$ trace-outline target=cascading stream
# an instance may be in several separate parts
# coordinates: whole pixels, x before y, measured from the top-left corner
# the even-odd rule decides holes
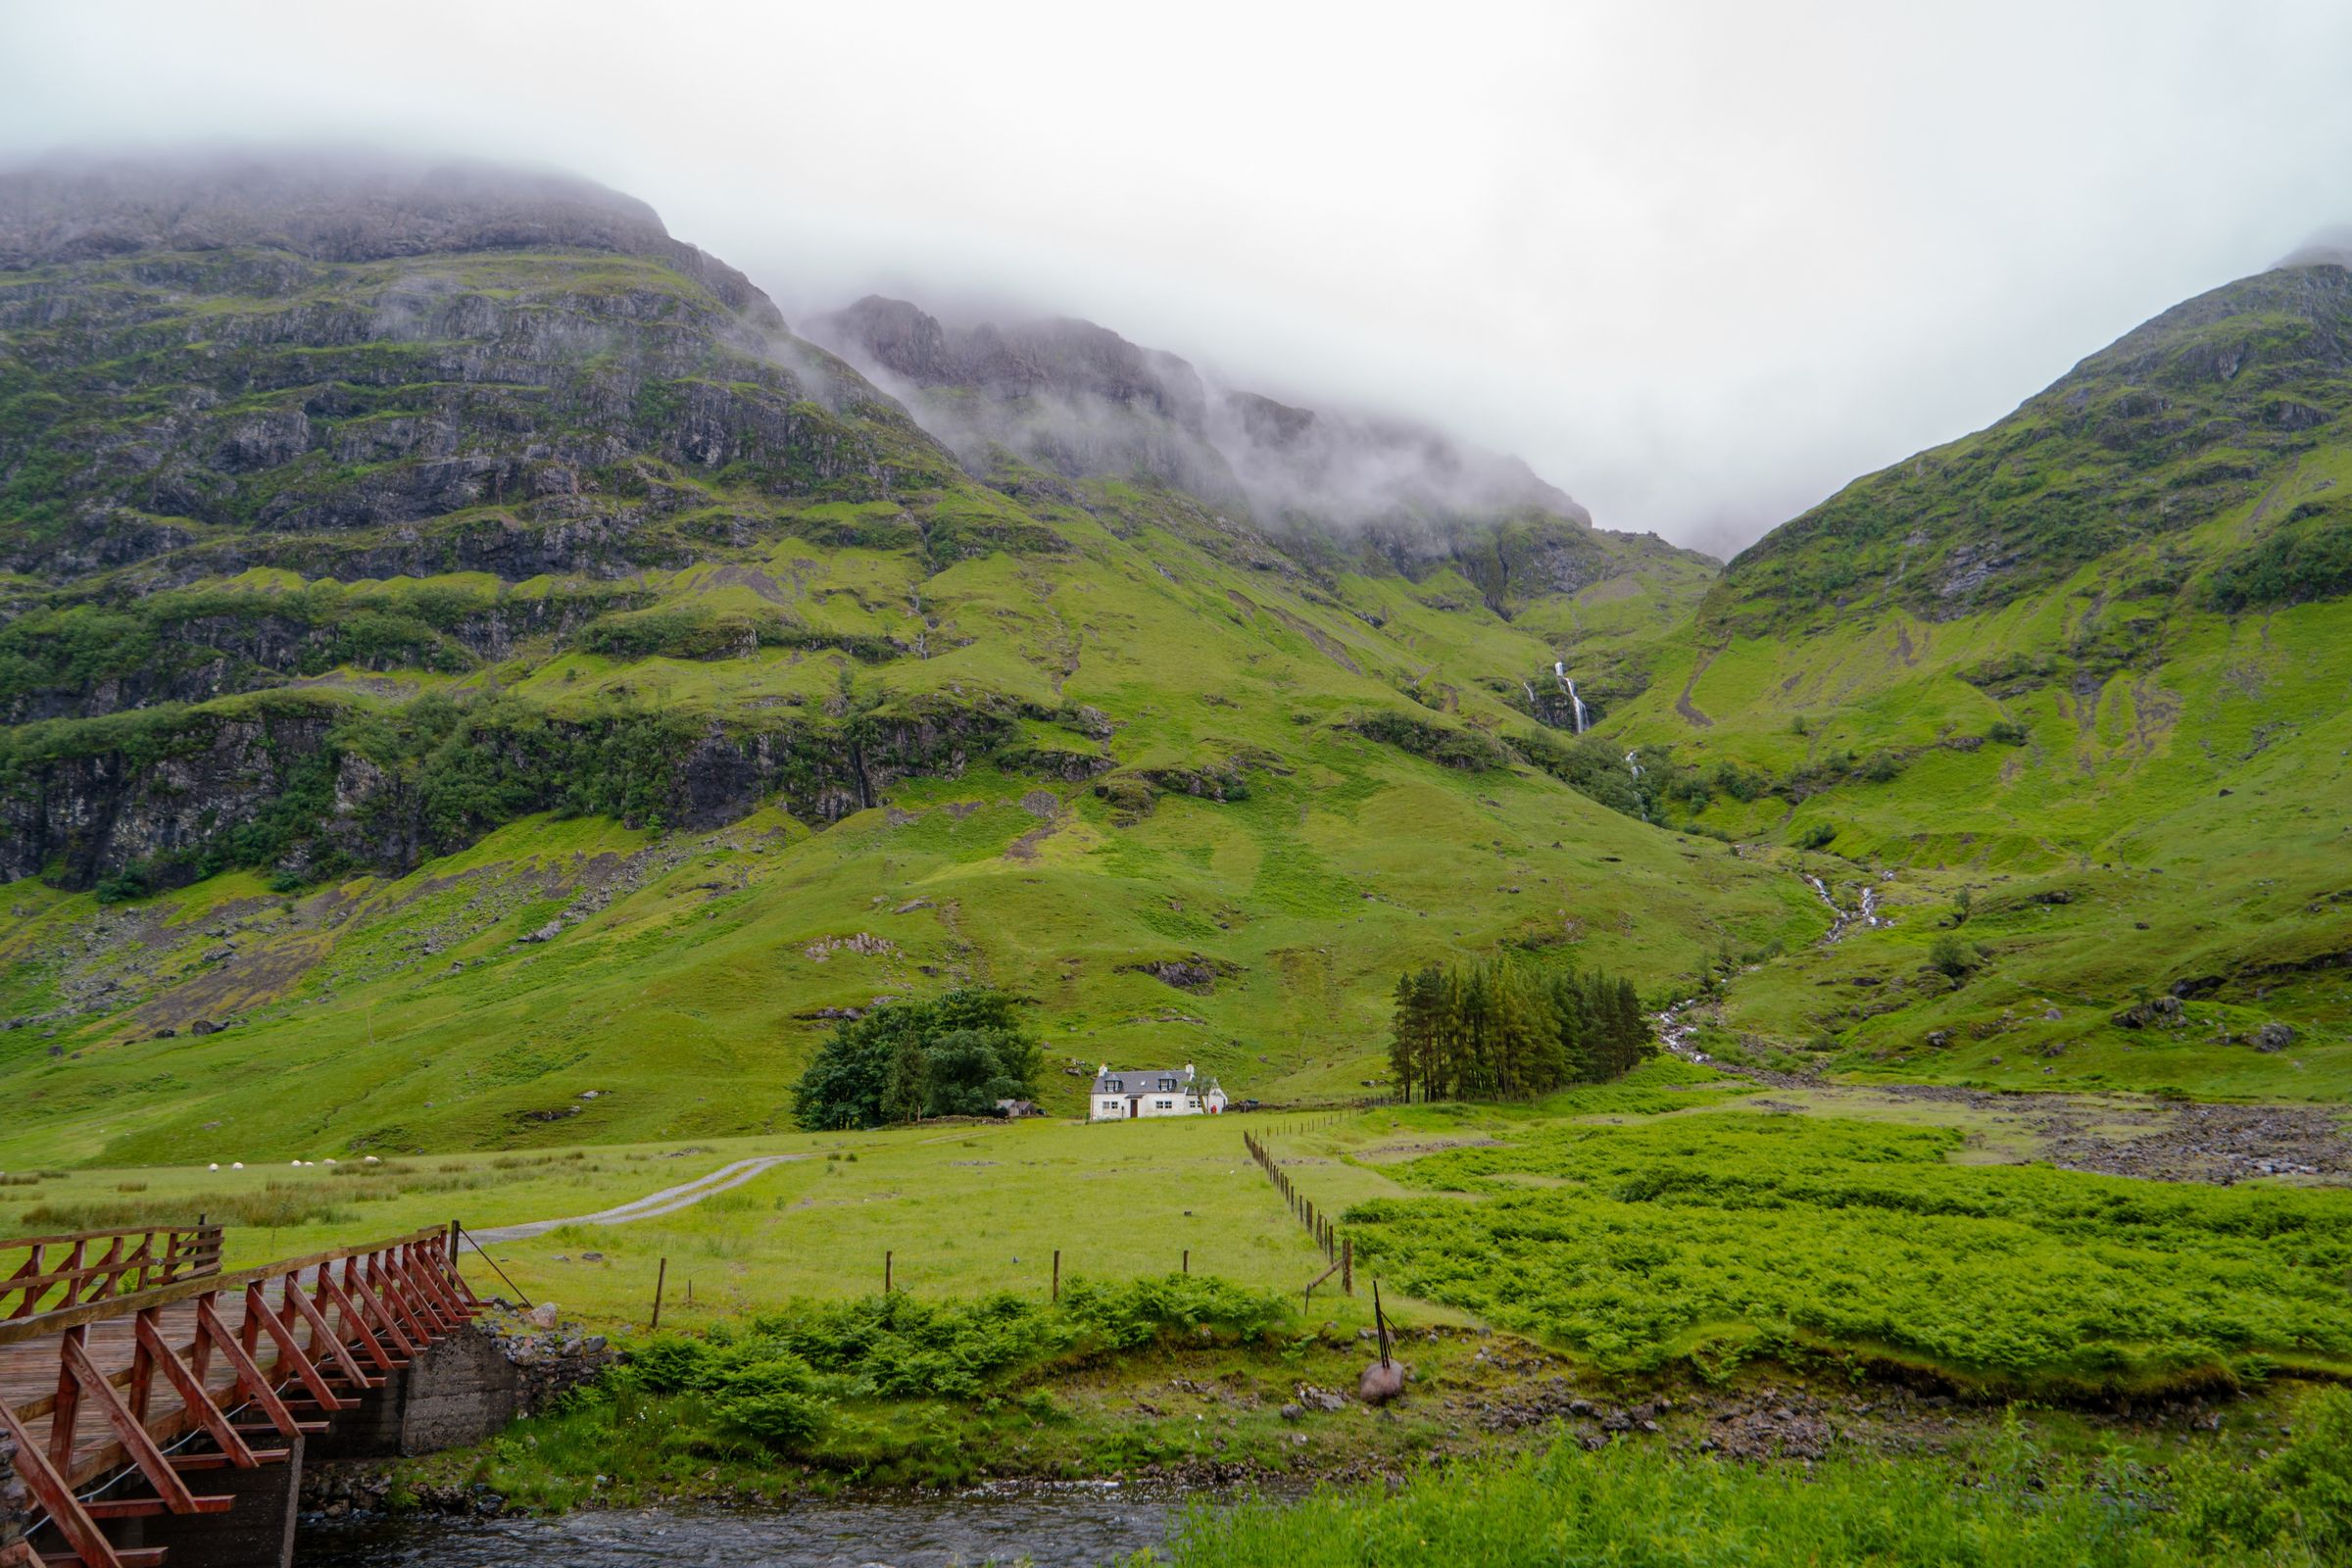
[[[1861,892],[1857,908],[1849,910],[1838,905],[1827,883],[1821,878],[1808,873],[1800,873],[1835,917],[1832,927],[1822,940],[1825,944],[1836,943],[1856,924],[1874,929],[1883,923],[1878,914],[1878,897],[1875,887],[1866,883]]]
[[[1572,704],[1574,732],[1580,735],[1586,732],[1588,725],[1586,709],[1578,695],[1573,679],[1565,675],[1564,662],[1555,661],[1555,676]]]

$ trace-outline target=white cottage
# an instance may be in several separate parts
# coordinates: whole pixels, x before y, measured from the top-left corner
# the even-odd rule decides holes
[[[1192,1063],[1179,1070],[1115,1070],[1106,1065],[1101,1066],[1092,1091],[1090,1120],[1129,1119],[1158,1116],[1222,1113],[1226,1105],[1226,1096],[1213,1078],[1203,1084]]]

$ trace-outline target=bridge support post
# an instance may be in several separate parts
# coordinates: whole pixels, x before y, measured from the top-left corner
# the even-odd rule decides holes
[[[168,1548],[170,1568],[292,1568],[305,1441],[300,1436],[285,1441],[290,1453],[285,1461],[250,1469],[223,1468],[205,1472],[204,1491],[235,1497],[235,1504],[222,1512],[175,1515],[166,1514],[112,1522],[108,1528],[120,1547],[160,1546]]]

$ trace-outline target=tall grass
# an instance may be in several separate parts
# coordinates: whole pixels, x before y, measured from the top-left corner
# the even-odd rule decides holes
[[[2163,1568],[2214,1562],[2275,1568],[2352,1562],[2352,1396],[2331,1390],[2307,1404],[2296,1442],[2246,1475],[2192,1461],[2175,1481],[2111,1465],[2081,1470],[2047,1462],[2012,1423],[1984,1471],[1965,1472],[1937,1459],[1843,1459],[1811,1467],[1740,1465],[1621,1442],[1592,1453],[1567,1443],[1510,1465],[1472,1465],[1423,1474],[1393,1494],[1378,1486],[1324,1492],[1291,1507],[1260,1501],[1224,1514],[1206,1508],[1190,1517],[1167,1553],[1176,1568],[1519,1568],[1537,1564],[1653,1568],[1817,1568],[1847,1564],[1965,1565],[1970,1568]]]
[[[30,1231],[81,1231],[192,1225],[199,1217],[222,1225],[270,1229],[343,1223],[356,1219],[354,1205],[392,1200],[405,1196],[478,1189],[495,1183],[500,1177],[470,1168],[418,1175],[410,1166],[338,1166],[332,1185],[311,1178],[296,1180],[272,1178],[260,1188],[120,1200],[52,1200],[35,1204],[21,1215],[17,1225]],[[118,1191],[137,1192],[142,1184],[123,1184]]]
[[[341,1190],[331,1194],[316,1185],[272,1180],[257,1191],[196,1195],[185,1198],[43,1202],[26,1210],[18,1222],[27,1230],[66,1232],[143,1228],[194,1224],[200,1215],[210,1223],[273,1229],[349,1220],[351,1212],[339,1200],[350,1196]]]
[[[1395,1286],[1569,1345],[1614,1366],[1652,1366],[1699,1348],[1706,1355],[1827,1346],[1864,1358],[1923,1363],[1994,1394],[2094,1397],[2219,1384],[2261,1375],[2266,1357],[2352,1369],[2352,1310],[2341,1285],[2352,1258],[2352,1194],[2298,1189],[2154,1183],[2037,1168],[1948,1164],[1958,1133],[1821,1118],[1705,1115],[1642,1125],[1533,1130],[1502,1146],[1449,1149],[1395,1171],[1408,1185],[1475,1197],[1384,1199],[1348,1211],[1360,1270],[1378,1270]]]

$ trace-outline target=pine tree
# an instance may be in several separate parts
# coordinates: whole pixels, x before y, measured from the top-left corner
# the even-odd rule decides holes
[[[1447,987],[1445,973],[1434,963],[1425,965],[1415,978],[1414,991],[1421,1082],[1425,1101],[1443,1098],[1446,1095],[1444,1055],[1447,1027]]]
[[[1615,983],[1612,1008],[1614,1028],[1613,1076],[1621,1076],[1639,1064],[1650,1039],[1648,1024],[1642,1012],[1638,996],[1631,982],[1621,978]]]
[[[1493,1006],[1491,990],[1486,974],[1476,965],[1467,967],[1455,992],[1457,1063],[1456,1070],[1457,1096],[1474,1097],[1492,1094]]]
[[[1551,977],[1545,988],[1552,1038],[1550,1051],[1557,1063],[1556,1078],[1561,1083],[1584,1081],[1592,1075],[1586,1039],[1585,1009],[1581,993],[1572,973]]]
[[[1414,975],[1406,974],[1399,977],[1395,993],[1392,1035],[1389,1055],[1391,1075],[1401,1101],[1409,1103],[1425,1051],[1419,1034],[1426,1017],[1420,1007],[1418,987]]]

